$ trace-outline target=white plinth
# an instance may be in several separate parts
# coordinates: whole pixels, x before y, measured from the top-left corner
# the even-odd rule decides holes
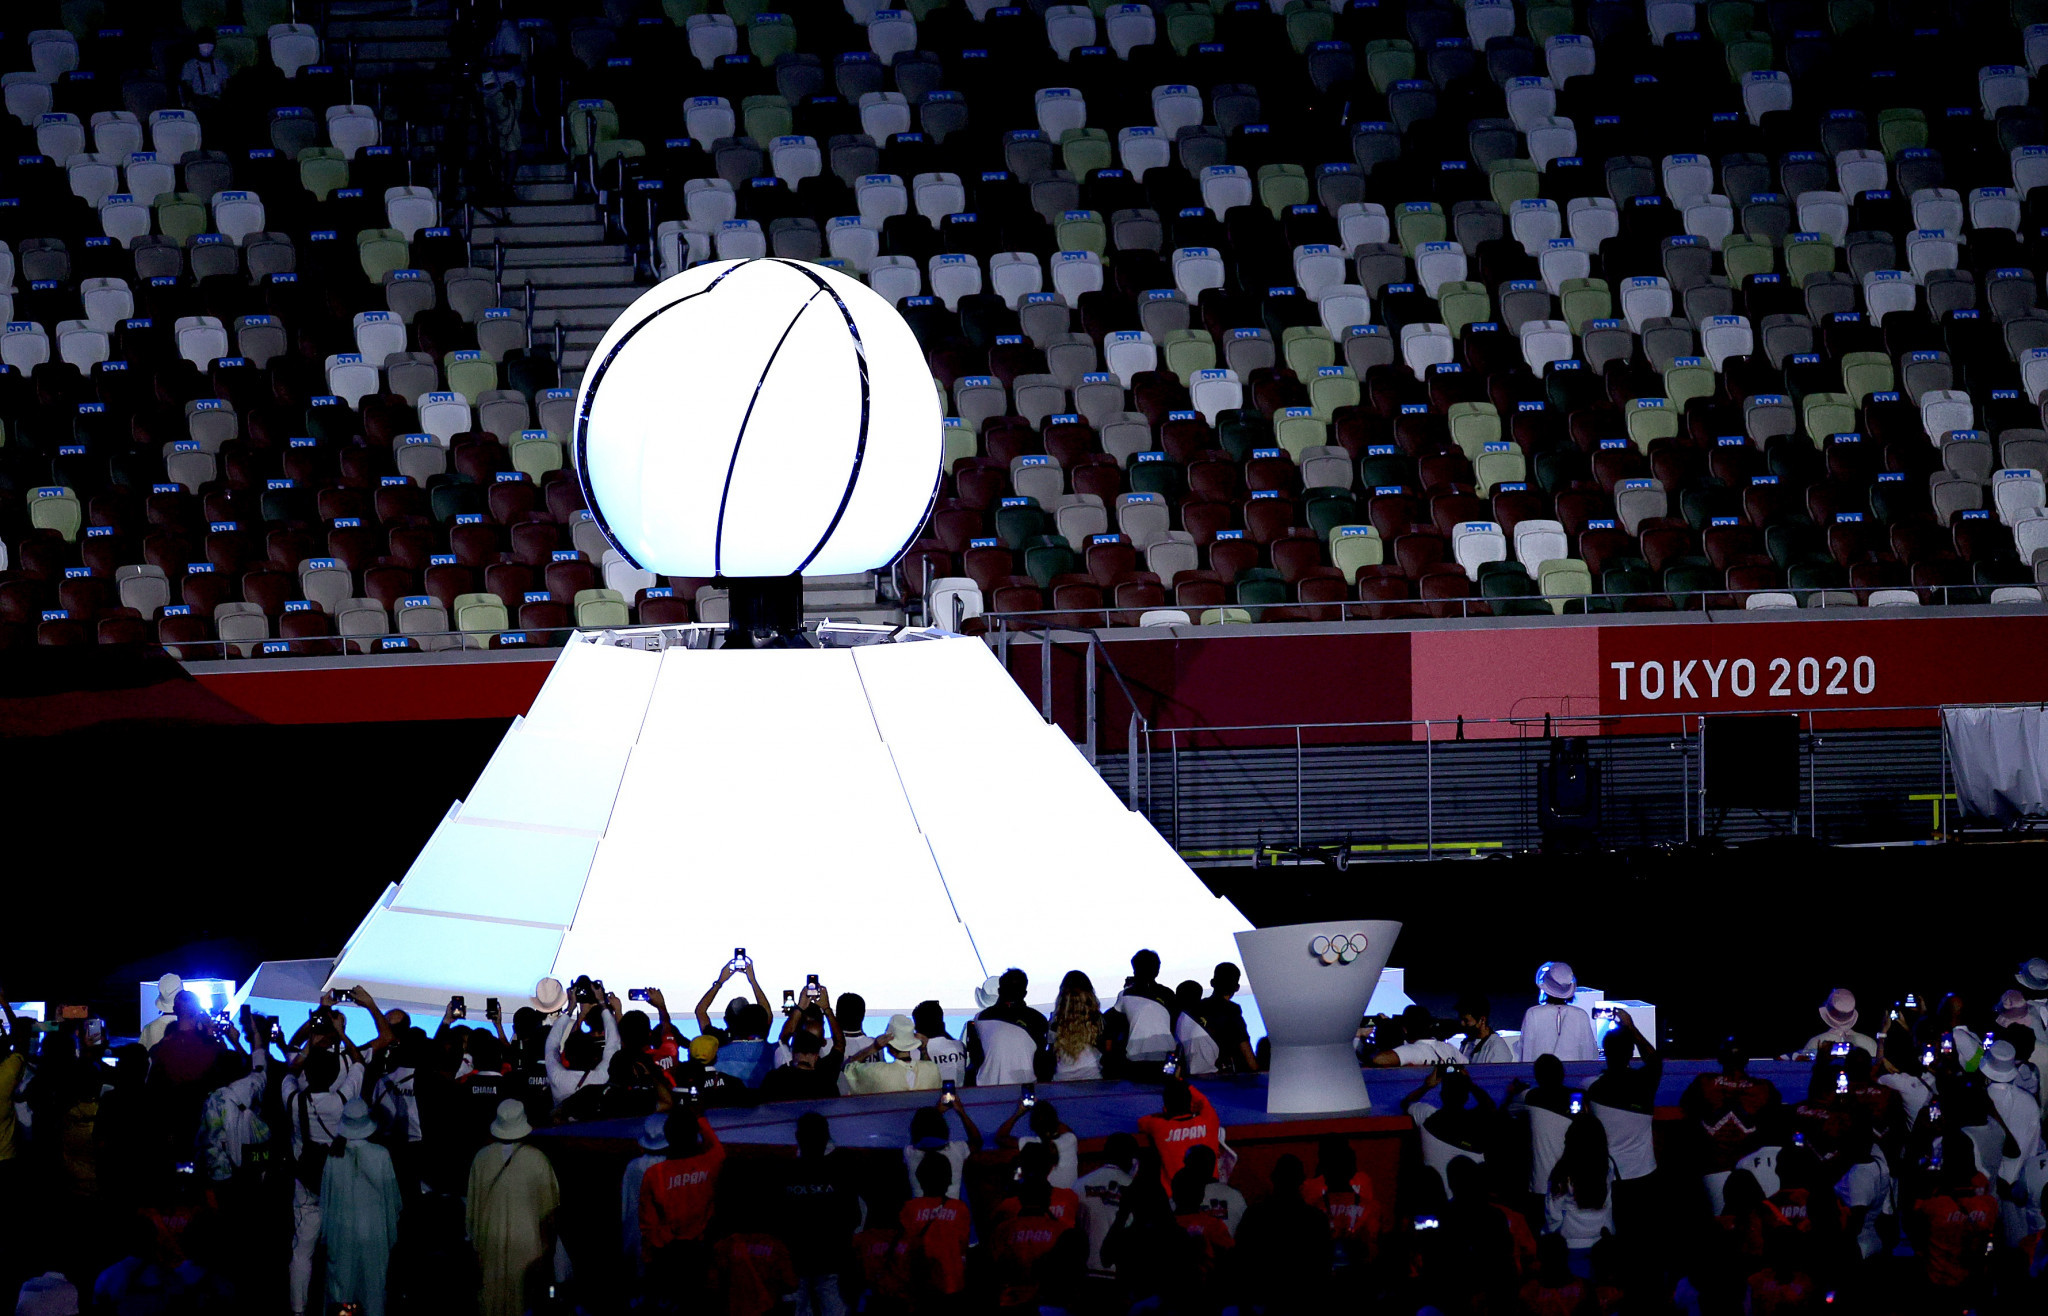
[[[1272,1045],[1267,1110],[1274,1115],[1355,1114],[1372,1108],[1354,1047],[1356,1032],[1402,924],[1383,920],[1330,920],[1236,933],[1237,944]],[[1360,936],[1365,937],[1365,949],[1349,962],[1325,963],[1311,950],[1317,939]]]
[[[1136,949],[1157,950],[1166,982],[1207,981],[1246,922],[1228,902],[1214,898],[1141,814],[1129,811],[1057,726],[1048,725],[981,640],[951,638],[808,650],[656,650],[579,641],[562,654],[530,711],[507,735],[467,799],[452,808],[402,881],[385,894],[343,951],[329,981],[437,1009],[453,994],[527,1005],[539,977],[598,976],[623,998],[630,987],[662,987],[672,1008],[687,1006],[740,946],[754,959],[771,1001],[815,972],[832,991],[863,994],[873,1023],[928,999],[966,1008],[984,977],[1016,966],[1030,975],[1030,1001],[1049,1005],[1066,970],[1085,970],[1105,1004],[1114,997]]]

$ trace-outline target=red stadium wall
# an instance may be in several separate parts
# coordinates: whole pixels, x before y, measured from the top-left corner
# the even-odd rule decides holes
[[[1436,628],[1266,626],[1159,637],[1114,633],[1102,648],[1152,727],[1195,734],[1182,744],[1294,739],[1214,729],[1351,723],[1303,733],[1308,743],[1454,736],[1456,728],[1411,725],[1465,718],[1465,737],[1512,736],[1549,714],[1578,734],[1663,733],[1677,720],[1649,715],[1813,709],[1822,727],[1931,725],[1939,703],[2048,700],[2048,615],[1862,615],[1763,621],[1749,614],[1687,614],[1677,618],[1457,624]],[[288,725],[509,718],[526,711],[550,669],[548,654],[432,655],[192,664],[73,649],[11,657],[11,678],[0,682],[0,734],[49,734],[105,721],[148,719]],[[1080,739],[1086,687],[1083,644],[1055,645],[1052,695],[1055,717]],[[1131,706],[1106,665],[1097,664],[1101,749],[1122,749]],[[1040,642],[1020,635],[1007,648],[1009,669],[1034,703],[1042,696]]]

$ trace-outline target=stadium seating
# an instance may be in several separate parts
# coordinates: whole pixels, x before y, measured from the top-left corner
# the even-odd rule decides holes
[[[2048,580],[2047,459],[2048,126],[2031,100],[2032,52],[2048,46],[2021,6],[1403,3],[1236,0],[1027,8],[951,3],[812,9],[574,2],[517,26],[564,69],[558,140],[642,251],[649,277],[710,260],[768,254],[835,264],[899,304],[925,351],[949,418],[941,495],[899,578],[905,596],[972,627],[1012,612],[1114,624],[1401,618],[1750,606],[2008,602]],[[156,635],[183,654],[351,651],[548,640],[566,626],[723,617],[724,596],[696,581],[613,578],[562,449],[574,400],[450,225],[461,203],[405,169],[412,133],[324,64],[316,26],[280,24],[246,40],[251,91],[229,106],[182,108],[147,39],[5,40],[0,186],[2,643]]]

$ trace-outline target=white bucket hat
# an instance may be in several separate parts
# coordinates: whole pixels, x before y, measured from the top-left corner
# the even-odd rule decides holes
[[[638,1147],[647,1152],[657,1152],[666,1151],[669,1145],[666,1134],[666,1116],[659,1114],[648,1115],[637,1138]]]
[[[1818,1012],[1820,1017],[1830,1031],[1845,1031],[1853,1029],[1859,1018],[1856,997],[1850,989],[1837,988],[1832,990]]]
[[[377,1126],[369,1107],[361,1098],[349,1100],[344,1108],[341,1119],[336,1127],[337,1136],[349,1139],[366,1139],[377,1133]]]
[[[2020,987],[2030,992],[2048,992],[2048,958],[2036,956],[2029,959],[2020,965],[2015,974],[2015,980]]]
[[[1553,961],[1542,964],[1536,976],[1536,982],[1540,990],[1548,997],[1572,998],[1577,985],[1574,971],[1567,962]]]
[[[2017,1049],[2009,1042],[2001,1039],[1993,1042],[1985,1052],[1979,1066],[1979,1072],[1987,1081],[2003,1083],[2011,1082],[2018,1076]]]
[[[537,982],[534,992],[534,998],[540,1011],[545,1014],[552,1014],[560,1011],[567,1003],[567,994],[559,980],[553,977],[543,977]]]
[[[883,1039],[888,1046],[900,1052],[915,1051],[920,1044],[912,1019],[908,1015],[897,1014],[890,1017]]]
[[[161,1013],[173,1013],[175,1006],[175,999],[184,986],[182,978],[174,973],[166,973],[157,980],[158,995],[155,1008]]]
[[[516,1141],[531,1135],[532,1129],[524,1104],[516,1099],[507,1098],[499,1103],[496,1116],[488,1129],[493,1138],[502,1141]]]
[[[976,1004],[979,1009],[988,1009],[998,1002],[1000,991],[1000,980],[998,976],[989,976],[975,991]]]

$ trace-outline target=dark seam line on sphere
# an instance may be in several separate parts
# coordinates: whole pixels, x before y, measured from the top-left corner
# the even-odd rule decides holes
[[[799,262],[777,259],[776,263],[795,269],[832,297],[844,320],[855,350],[860,390],[860,418],[855,453],[839,505],[818,541],[797,567],[798,574],[808,567],[826,545],[842,520],[857,485],[865,455],[870,421],[870,384],[864,344],[857,325],[845,303],[826,281]]]
[[[814,292],[791,319],[766,360],[735,435],[720,499],[714,538],[714,574],[723,576],[722,551],[723,525],[732,483],[748,426],[772,366],[798,321],[820,293]]]
[[[935,475],[934,484],[925,509],[915,528],[886,563],[885,567],[893,567],[919,538],[925,526],[929,524],[943,484],[944,473],[942,456],[941,470]]]
[[[611,531],[600,503],[590,483],[588,471],[588,426],[590,405],[594,402],[602,379],[618,355],[635,335],[660,316],[673,308],[713,290],[728,277],[757,258],[749,258],[718,276],[704,288],[679,298],[658,310],[627,331],[585,382],[576,420],[575,452],[578,483],[592,517],[606,540],[620,553],[622,559],[636,570],[647,570],[646,566],[634,557]]]

